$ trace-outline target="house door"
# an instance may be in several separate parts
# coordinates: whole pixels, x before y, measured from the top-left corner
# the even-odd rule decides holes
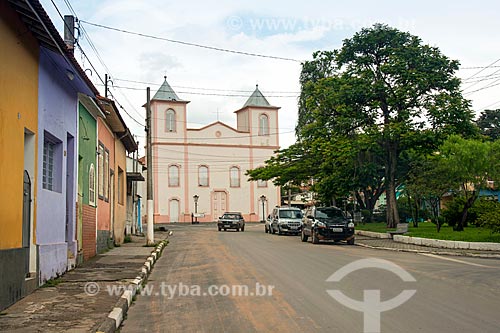
[[[83,158],[79,155],[78,166],[78,181],[77,204],[77,219],[76,238],[78,243],[77,252],[78,252],[77,265],[83,262],[82,242],[83,240]]]
[[[217,220],[224,212],[228,210],[227,199],[227,193],[223,191],[214,191],[212,195],[212,216],[214,220]]]
[[[29,264],[30,260],[29,256],[30,252],[30,230],[31,222],[30,224],[31,216],[31,183],[30,178],[28,172],[24,169],[23,194],[23,212],[22,217],[23,221],[22,226],[22,243],[23,249],[26,253],[25,262],[25,271],[26,277],[29,273]]]
[[[170,222],[179,222],[179,201],[174,199],[175,200],[170,200],[169,204]]]

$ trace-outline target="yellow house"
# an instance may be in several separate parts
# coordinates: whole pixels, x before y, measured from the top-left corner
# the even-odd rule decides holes
[[[11,304],[27,293],[29,288],[36,287],[36,279],[31,273],[36,271],[35,220],[37,165],[38,89],[39,43],[28,30],[15,11],[9,6],[7,1],[0,1],[0,8],[0,184],[0,282],[0,310]]]

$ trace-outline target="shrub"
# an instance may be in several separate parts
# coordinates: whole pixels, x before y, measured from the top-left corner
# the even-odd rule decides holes
[[[500,203],[491,201],[490,209],[486,211],[481,213],[481,214],[477,219],[477,224],[484,227],[491,229],[493,232],[498,233],[500,232]]]
[[[495,209],[495,207],[499,205],[499,203],[485,198],[481,198],[474,203],[473,207],[470,208],[468,213],[468,217],[467,219],[471,224],[475,224],[477,226],[481,225],[481,223],[479,219],[482,215],[487,213]]]

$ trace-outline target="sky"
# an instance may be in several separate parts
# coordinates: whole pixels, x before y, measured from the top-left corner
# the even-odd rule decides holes
[[[383,0],[375,1],[328,1],[312,0],[296,2],[286,1],[228,1],[102,0],[40,0],[61,35],[64,27],[61,15],[75,14],[80,23],[78,43],[84,51],[75,51],[76,58],[99,91],[104,95],[104,74],[111,76],[110,89],[113,98],[123,107],[122,116],[142,147],[145,141],[144,125],[146,94],[146,87],[150,87],[152,97],[166,77],[169,83],[181,99],[188,100],[188,128],[199,128],[219,120],[236,128],[236,116],[233,112],[241,108],[257,84],[270,103],[279,107],[280,143],[283,149],[295,142],[294,130],[297,118],[297,103],[300,90],[299,81],[302,61],[311,60],[314,51],[339,49],[344,39],[351,37],[357,32],[376,23],[383,23],[420,37],[425,44],[439,47],[443,54],[460,62],[461,66],[457,75],[464,80],[462,87],[466,98],[470,99],[476,114],[485,108],[500,108],[500,20],[496,17],[500,11],[500,2],[496,1],[402,1]],[[269,56],[259,57],[220,51],[173,42],[165,39],[223,49]],[[156,37],[150,38],[98,27],[94,24]]]

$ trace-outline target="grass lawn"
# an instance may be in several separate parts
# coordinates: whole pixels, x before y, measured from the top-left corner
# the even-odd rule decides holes
[[[419,223],[419,228],[414,228],[412,223],[409,224],[409,232],[405,235],[409,236],[435,239],[450,240],[474,242],[496,242],[500,243],[500,233],[493,233],[488,229],[472,226],[468,227],[462,232],[453,231],[453,228],[448,226],[442,226],[441,231],[437,233],[436,227],[433,223],[427,222]],[[385,223],[367,223],[356,226],[357,230],[363,230],[386,233],[389,230],[396,230],[394,229],[387,229]]]

